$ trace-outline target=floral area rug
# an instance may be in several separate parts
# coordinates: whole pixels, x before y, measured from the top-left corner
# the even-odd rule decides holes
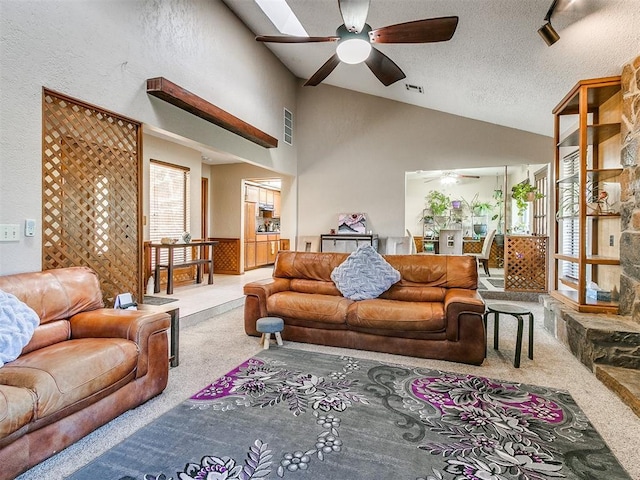
[[[215,381],[71,476],[72,479],[133,479],[156,480],[304,479],[365,480],[377,479],[436,480],[459,480],[622,479],[630,478],[568,392],[468,375],[281,348],[264,351]]]

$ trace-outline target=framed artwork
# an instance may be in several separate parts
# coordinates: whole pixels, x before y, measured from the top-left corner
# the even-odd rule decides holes
[[[362,213],[344,213],[338,215],[338,234],[366,234],[366,214]]]

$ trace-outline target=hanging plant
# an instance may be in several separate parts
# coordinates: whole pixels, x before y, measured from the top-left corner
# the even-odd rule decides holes
[[[537,187],[531,184],[527,181],[521,182],[512,187],[512,197],[516,202],[519,216],[523,216],[528,206],[528,203],[537,199],[543,198],[544,195],[537,191]]]

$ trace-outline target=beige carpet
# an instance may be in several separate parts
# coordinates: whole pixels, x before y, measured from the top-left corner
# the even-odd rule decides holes
[[[612,393],[605,387],[559,343],[540,326],[543,316],[542,306],[528,303],[536,317],[534,361],[526,357],[526,333],[520,369],[513,368],[515,330],[513,321],[503,320],[500,326],[500,351],[494,351],[490,345],[487,358],[482,366],[477,367],[447,362],[286,342],[284,348],[292,348],[336,354],[344,354],[410,365],[423,366],[563,389],[568,390],[633,479],[640,479],[640,419]],[[25,473],[18,479],[61,479],[116,444],[153,419],[184,400],[210,382],[233,368],[260,350],[257,338],[245,336],[243,329],[242,309],[239,308],[197,324],[185,324],[181,330],[181,366],[170,370],[169,387],[162,395],[127,413],[91,434],[59,454]],[[493,331],[490,324],[489,338]]]

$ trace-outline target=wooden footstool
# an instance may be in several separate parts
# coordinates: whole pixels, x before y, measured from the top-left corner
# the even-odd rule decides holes
[[[272,333],[274,334],[278,345],[282,346],[283,344],[280,332],[283,330],[284,324],[283,319],[276,317],[264,317],[257,320],[256,327],[258,332],[262,333],[261,341],[260,341],[264,349],[269,349],[270,339]]]

